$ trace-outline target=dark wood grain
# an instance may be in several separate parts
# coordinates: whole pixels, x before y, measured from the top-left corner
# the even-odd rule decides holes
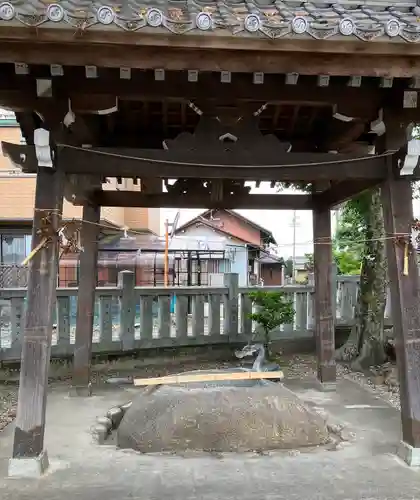
[[[331,187],[320,193],[314,195],[314,199],[313,202],[320,205],[331,208],[343,203],[349,199],[360,194],[364,191],[373,188],[381,183],[381,179],[354,180],[348,179],[348,180],[335,183]]]
[[[414,447],[420,447],[420,303],[419,288],[420,284],[416,251],[410,241],[408,249],[408,274],[404,275],[404,259],[405,245],[408,240],[407,236],[398,241],[391,239],[386,240],[386,247],[390,285],[393,328],[395,337],[400,389],[402,429],[404,442]],[[413,218],[412,197],[412,189],[410,180],[404,179],[396,179],[391,176],[384,184],[382,188],[383,207],[386,235],[390,238],[396,233],[411,235],[411,226]]]
[[[200,195],[200,193],[191,193],[180,195],[170,193],[152,194],[145,194],[133,191],[107,191],[92,194],[92,200],[101,206],[120,207],[169,208],[176,206],[178,208],[201,208],[250,209],[286,209],[307,210],[312,208],[312,200],[310,195],[276,194],[260,194],[226,195],[223,199],[216,201],[211,199],[209,195]]]
[[[61,167],[68,174],[102,175],[112,177],[177,178],[182,177],[208,179],[220,178],[254,180],[270,180],[296,182],[301,181],[363,179],[384,179],[386,175],[385,157],[373,156],[367,160],[365,156],[346,155],[323,153],[282,153],[274,152],[269,148],[265,151],[223,152],[199,151],[170,151],[147,149],[97,148],[93,151],[65,148],[58,149],[58,155]],[[21,166],[24,172],[31,173],[36,172],[36,157],[34,147],[9,143],[2,141],[2,151],[16,166]]]
[[[57,241],[56,237],[52,237],[50,242],[34,255],[30,263],[27,298],[27,308],[25,318],[22,352],[20,382],[13,450],[13,457],[19,458],[38,457],[43,450],[45,426],[45,420],[52,328],[52,314],[55,296],[58,255]],[[32,239],[32,247],[35,248],[43,238],[42,230],[44,217],[49,216],[51,229],[56,232],[60,224],[63,198],[64,178],[61,172],[56,172],[51,169],[42,169],[38,171],[35,200],[35,209]]]
[[[111,43],[109,33],[89,32],[80,37],[75,37],[74,30],[37,30],[35,38],[32,31],[25,27],[18,32],[16,29],[6,42],[0,43],[0,62],[20,61],[30,64],[56,64],[58,60],[62,65],[81,66],[94,64],[106,67],[126,67],[144,69],[188,70],[246,72],[259,71],[267,73],[297,72],[308,75],[328,74],[333,75],[343,75],[413,77],[419,75],[420,67],[416,44],[376,43],[360,43],[353,45],[354,51],[350,48],[353,44],[316,40],[317,48],[315,53],[313,41],[306,40],[306,47],[303,51],[296,42],[292,43],[282,39],[282,43],[275,43],[271,40],[260,40],[226,37],[161,37],[148,37],[142,34],[140,43],[129,44],[126,33],[121,33],[119,42]],[[176,47],[177,44],[188,44],[194,47]],[[375,54],[365,54],[369,50],[383,53]],[[218,48],[213,48],[216,43],[220,44]],[[2,28],[3,39],[6,37]],[[21,40],[16,40],[20,36]]]
[[[265,75],[263,84],[255,85],[252,80],[252,73],[245,74],[241,73],[232,75],[231,83],[227,85],[221,82],[219,72],[204,72],[200,74],[197,82],[188,82],[187,71],[166,71],[164,81],[156,81],[153,71],[132,70],[131,79],[121,79],[118,68],[98,68],[98,78],[86,79],[84,67],[65,67],[63,76],[51,77],[49,65],[32,66],[30,74],[24,76],[16,75],[12,66],[0,63],[2,78],[0,82],[0,103],[6,103],[20,107],[24,104],[35,109],[40,106],[48,106],[52,99],[62,109],[68,108],[68,98],[72,98],[72,110],[77,111],[92,109],[92,104],[96,101],[100,104],[106,98],[110,99],[108,107],[115,105],[116,95],[120,100],[139,101],[192,101],[196,103],[210,100],[214,103],[229,103],[241,101],[255,101],[253,112],[263,103],[270,102],[281,104],[301,104],[307,106],[326,106],[335,107],[336,111],[355,117],[364,117],[368,120],[377,118],[377,107],[386,102],[403,102],[403,85],[396,82],[393,88],[380,88],[377,79],[366,80],[360,88],[347,86],[345,81],[333,82],[327,87],[317,87],[316,78],[308,78],[295,85],[285,85],[285,74],[269,74]],[[350,122],[341,122],[335,119],[329,149],[339,149],[345,135],[351,134],[357,138],[363,131],[364,123],[357,120]],[[36,78],[49,78],[52,83],[52,98],[38,98],[36,92]]]
[[[91,362],[95,296],[95,290],[97,282],[97,270],[98,238],[99,228],[98,224],[100,220],[100,206],[86,204],[83,208],[83,218],[85,222],[82,224],[81,235],[81,242],[83,250],[80,254],[80,269],[78,295],[76,327],[76,335],[73,366],[73,379],[72,384],[77,394],[86,395],[89,391]]]
[[[314,250],[314,269],[315,291],[315,328],[317,359],[317,372],[318,380],[322,383],[334,383],[336,380],[336,367],[334,358],[335,344],[334,319],[334,311],[332,301],[332,289],[331,282],[332,260],[331,227],[330,208],[324,208],[316,207],[313,212]]]

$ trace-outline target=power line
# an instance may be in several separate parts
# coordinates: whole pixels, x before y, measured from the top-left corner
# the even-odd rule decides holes
[[[124,227],[120,227],[108,224],[98,223],[80,218],[81,219],[73,218],[62,224],[67,226],[72,223],[83,224],[91,224],[108,230],[141,236],[145,236],[145,233]],[[377,238],[354,240],[352,244],[356,245],[378,241],[387,241],[391,239],[398,239],[410,237],[412,233],[394,233],[388,236]],[[296,246],[304,246],[312,244],[315,245],[333,245],[333,238],[323,237],[303,242],[296,242]],[[56,212],[61,215],[61,211],[57,209],[35,209],[35,211],[45,212],[43,213],[52,212]],[[281,247],[289,247],[293,245],[293,240],[292,242],[273,245],[274,248]],[[206,241],[211,242],[216,242],[220,243],[220,240],[211,240],[206,238]],[[192,238],[187,236],[180,236],[180,238]],[[268,250],[261,247],[261,250],[267,251]]]

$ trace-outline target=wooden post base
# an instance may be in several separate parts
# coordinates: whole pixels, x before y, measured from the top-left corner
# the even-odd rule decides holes
[[[405,463],[411,467],[420,467],[420,448],[415,448],[408,444],[404,442],[400,442],[397,452],[398,457],[402,459]]]
[[[72,397],[88,397],[92,396],[92,386],[90,382],[88,385],[78,386],[72,386],[69,391],[69,396]]]
[[[43,451],[40,455],[30,458],[13,458],[9,459],[8,476],[16,478],[38,478],[42,476],[47,470],[49,466],[49,462],[47,452]]]
[[[318,377],[316,386],[319,391],[324,392],[335,392],[336,390],[336,382],[321,382]],[[335,373],[334,371],[334,375],[335,377]]]

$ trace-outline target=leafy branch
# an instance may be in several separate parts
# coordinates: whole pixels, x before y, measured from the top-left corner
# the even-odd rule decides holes
[[[263,332],[264,336],[264,344],[269,355],[270,333],[283,324],[289,324],[293,322],[295,311],[293,305],[293,301],[283,292],[271,292],[260,290],[249,292],[249,296],[254,306],[256,306],[256,312],[251,313],[247,316],[259,325]]]

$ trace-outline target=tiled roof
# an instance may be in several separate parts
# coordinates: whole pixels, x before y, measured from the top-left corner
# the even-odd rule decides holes
[[[0,26],[20,25],[54,27],[67,27],[78,30],[98,29],[164,33],[168,31],[177,34],[191,33],[207,35],[214,33],[261,38],[331,39],[335,40],[358,39],[364,41],[381,40],[420,42],[420,10],[415,1],[345,0],[339,3],[317,1],[313,2],[304,2],[293,0],[256,0],[211,0],[207,2],[202,0],[126,0],[102,3],[85,0],[62,0],[53,5],[47,0],[14,0],[0,4]]]

